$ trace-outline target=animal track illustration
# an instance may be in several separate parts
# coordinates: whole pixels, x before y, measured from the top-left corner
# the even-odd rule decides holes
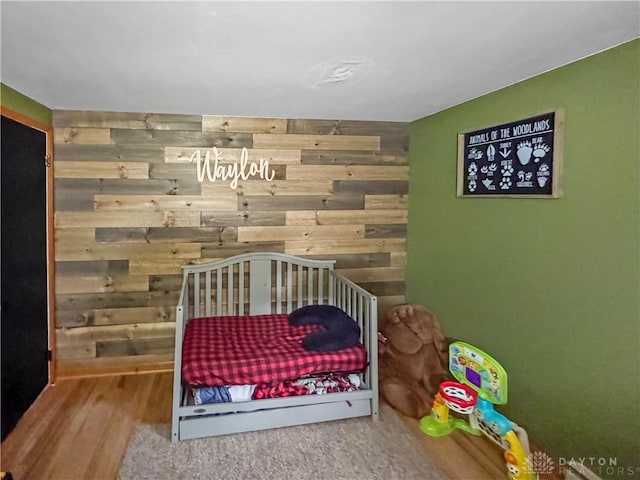
[[[487,156],[489,161],[494,161],[495,157],[496,148],[492,145],[488,145],[490,146],[487,149]]]
[[[517,156],[519,160],[522,165],[527,165],[531,159],[532,151],[533,153],[533,148],[530,141],[526,140],[527,141],[520,142],[517,147]]]
[[[508,177],[503,177],[500,182],[500,188],[503,190],[509,189],[511,186],[512,185],[511,178],[507,176]]]
[[[541,188],[545,186],[549,179],[550,171],[550,170],[549,166],[545,163],[544,163],[539,166],[537,173],[537,180],[538,184]]]
[[[478,160],[482,158],[483,157],[483,153],[482,151],[477,149],[478,148],[471,148],[468,155],[468,159],[474,159]]]
[[[478,169],[477,165],[473,162],[469,165],[468,170],[469,174],[474,175],[477,173]]]
[[[536,163],[540,161],[550,150],[550,147],[544,143],[536,144],[533,150],[534,162]]]
[[[471,180],[468,185],[468,189],[470,192],[474,192],[476,189],[477,184],[475,180]]]
[[[532,172],[526,172],[522,170],[520,171],[518,171],[517,174],[518,177],[521,182],[531,180],[532,176],[533,176]]]
[[[492,176],[497,169],[498,168],[496,163],[490,163],[492,164],[481,166],[483,167],[479,170],[484,174],[488,174],[486,175]]]
[[[511,164],[506,164],[508,165],[504,165],[501,171],[502,175],[505,176],[511,176],[514,171],[514,170]]]
[[[488,178],[485,178],[482,182],[487,189],[491,189],[493,182],[494,181]]]

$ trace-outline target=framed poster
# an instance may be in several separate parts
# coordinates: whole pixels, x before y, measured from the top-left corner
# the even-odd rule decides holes
[[[458,134],[458,162],[457,193],[458,197],[500,197],[523,198],[558,198],[562,162],[564,117],[564,108],[558,110],[503,124]]]

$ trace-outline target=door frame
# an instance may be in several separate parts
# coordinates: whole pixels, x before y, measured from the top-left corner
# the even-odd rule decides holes
[[[53,127],[4,106],[0,106],[1,115],[34,129],[45,133],[46,143],[46,156],[43,160],[46,165],[46,240],[47,250],[46,254],[47,278],[47,304],[48,316],[47,320],[48,330],[48,348],[51,354],[48,364],[48,386],[56,383],[56,352],[55,329],[55,261],[54,228],[54,169],[53,146]]]

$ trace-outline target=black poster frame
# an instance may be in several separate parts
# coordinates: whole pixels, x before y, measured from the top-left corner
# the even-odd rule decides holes
[[[493,126],[476,129],[458,134],[457,197],[508,198],[559,198],[564,146],[564,129],[565,113],[563,107],[521,119]]]

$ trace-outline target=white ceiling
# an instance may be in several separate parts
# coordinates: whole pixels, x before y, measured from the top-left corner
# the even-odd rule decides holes
[[[229,115],[236,116],[401,121],[415,120],[640,36],[640,2],[482,2],[305,2],[165,2],[93,2],[18,2],[2,0],[1,5],[1,82],[53,109]]]

